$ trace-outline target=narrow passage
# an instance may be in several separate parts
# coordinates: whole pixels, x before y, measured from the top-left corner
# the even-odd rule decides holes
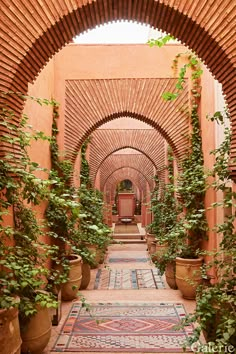
[[[70,302],[62,302],[62,318],[58,326],[54,326],[50,342],[43,354],[63,352],[70,353],[112,353],[116,352],[124,354],[133,352],[138,353],[177,353],[182,351],[181,345],[192,328],[186,328],[185,331],[176,332],[172,327],[188,312],[192,312],[195,306],[195,301],[183,299],[179,291],[170,289],[164,277],[160,275],[158,270],[150,260],[145,239],[145,230],[139,225],[123,225],[114,227],[114,243],[109,246],[104,262],[96,269],[91,270],[91,280],[87,289],[80,292],[85,298],[90,311],[80,307],[82,303],[77,300]]]

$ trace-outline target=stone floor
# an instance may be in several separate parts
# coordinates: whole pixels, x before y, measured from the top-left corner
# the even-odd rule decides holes
[[[185,308],[188,313],[193,311],[195,307],[195,301],[191,300],[184,300],[179,291],[180,290],[171,290],[165,281],[166,289],[149,289],[105,290],[94,290],[94,283],[97,271],[97,269],[91,270],[91,280],[87,289],[80,292],[86,299],[87,303],[91,302],[124,301],[145,301],[149,302],[153,301],[168,302],[179,302],[184,304]],[[122,244],[114,244],[109,247],[105,262],[105,264],[99,266],[99,268],[108,267],[108,269],[116,269],[120,268],[125,269],[151,269],[155,266],[149,261],[146,263],[107,263],[108,257],[127,257],[128,254],[131,258],[147,257],[146,244],[144,243],[124,243]],[[71,302],[63,302],[62,307],[62,316],[59,326],[53,326],[51,339],[48,346],[44,351],[43,354],[56,353],[51,351],[51,350],[59,332],[61,327],[64,322],[71,307]],[[138,224],[140,232],[144,233],[143,231]],[[67,352],[67,354],[73,354],[71,353]],[[82,354],[84,352],[78,352]],[[87,351],[86,354],[90,354]]]

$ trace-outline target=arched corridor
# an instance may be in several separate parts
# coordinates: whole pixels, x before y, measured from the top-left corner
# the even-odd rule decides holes
[[[1,222],[0,255],[0,324],[11,337],[0,334],[0,354],[19,354],[21,344],[23,354],[116,352],[123,353],[181,353],[188,338],[188,352],[199,352],[198,347],[190,347],[194,342],[213,343],[220,354],[236,349],[235,276],[235,176],[236,166],[235,111],[236,1],[140,0],[115,1],[105,0],[46,0],[2,0],[0,28],[0,156],[0,216]],[[73,37],[101,25],[119,20],[136,21],[174,36],[178,40],[164,44],[165,38],[154,41],[156,45],[140,44],[74,44]],[[49,344],[38,350],[29,349],[23,330],[39,312],[37,303],[53,309],[41,319],[49,322],[47,333]],[[168,280],[170,271],[176,285],[170,286]],[[180,262],[180,258],[194,260],[189,264]],[[175,325],[190,320],[176,331]],[[19,330],[18,340],[10,329]],[[73,273],[75,262],[80,268]],[[189,292],[181,289],[182,281]],[[59,307],[53,310],[58,299]],[[9,349],[14,342],[17,348]]]
[[[64,302],[62,309],[62,319],[59,326],[55,327],[49,345],[43,354],[56,353],[63,350],[69,353],[80,352],[87,352],[91,353],[98,348],[100,352],[112,353],[114,351],[126,354],[131,352],[144,353],[154,352],[161,353],[176,353],[180,350],[181,344],[189,330],[179,332],[175,334],[171,329],[174,323],[178,321],[178,317],[173,314],[170,309],[181,310],[180,317],[184,316],[185,312],[192,312],[195,306],[195,300],[184,300],[178,290],[172,290],[166,282],[165,276],[160,276],[157,269],[151,261],[150,255],[147,251],[147,245],[145,239],[145,230],[138,223],[138,231],[133,230],[131,225],[123,225],[114,227],[114,238],[118,243],[109,246],[104,263],[97,269],[92,270],[90,283],[87,290],[80,291],[90,306],[91,313],[74,317],[77,312],[76,307],[79,303],[75,303],[72,311],[72,304]],[[91,316],[94,316],[94,320],[100,321],[100,325],[93,327]],[[147,306],[143,317],[143,306]],[[135,341],[135,348],[132,346]],[[79,340],[75,339],[78,335]]]

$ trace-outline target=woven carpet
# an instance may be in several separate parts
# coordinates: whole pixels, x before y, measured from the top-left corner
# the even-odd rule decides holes
[[[137,226],[138,225],[115,225],[114,233],[117,234],[139,234],[139,230]]]
[[[103,290],[108,289],[134,289],[161,288],[165,288],[165,286],[159,271],[158,269],[114,269],[110,270],[104,269],[100,269],[97,271],[94,288],[95,289]]]
[[[119,258],[121,257],[112,257],[108,258],[108,263],[133,263],[144,262],[148,262],[148,258],[144,257],[140,258],[136,257],[135,258],[123,257]]]
[[[90,304],[90,311],[88,312],[85,307],[81,307],[81,303],[74,303],[58,337],[51,351],[62,352],[114,352],[125,353],[123,352],[141,353],[145,352],[158,353],[183,352],[182,347],[187,337],[193,330],[192,326],[185,327],[185,329],[175,330],[175,326],[187,315],[182,304],[176,303],[160,303],[152,302],[150,303],[106,303]]]

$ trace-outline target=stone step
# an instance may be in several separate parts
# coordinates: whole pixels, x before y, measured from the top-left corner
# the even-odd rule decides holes
[[[136,240],[144,238],[144,235],[138,234],[113,234],[113,239],[130,239],[135,240],[136,238]]]
[[[120,239],[116,238],[118,239],[113,239],[115,240],[111,243],[115,244],[121,242],[119,243],[128,244],[145,244],[146,242],[145,240],[137,239]]]

